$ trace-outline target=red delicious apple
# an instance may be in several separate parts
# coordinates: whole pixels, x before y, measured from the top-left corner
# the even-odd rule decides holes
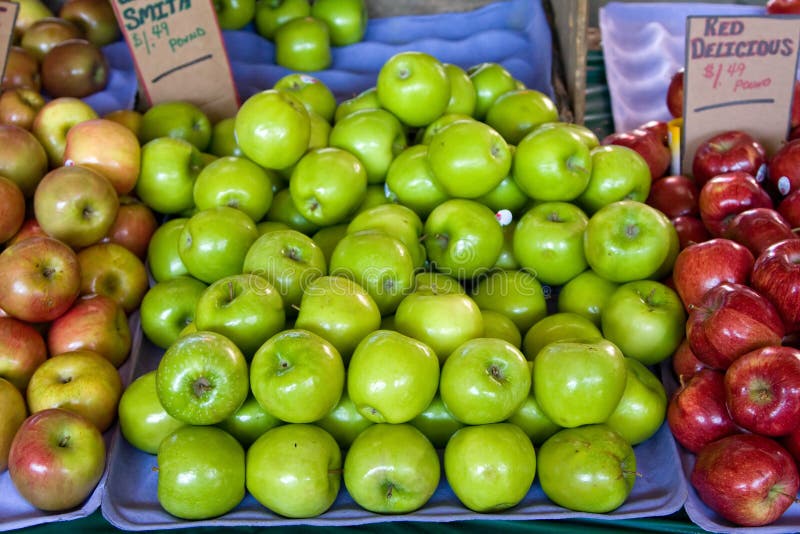
[[[20,46],[10,46],[6,61],[6,68],[2,75],[2,83],[0,83],[0,90],[4,90],[16,88],[28,88],[38,92],[42,88],[39,66],[39,62],[34,55]]]
[[[698,202],[699,191],[691,178],[681,175],[672,175],[653,181],[646,203],[654,207],[672,219],[679,216],[688,215],[700,216]]]
[[[19,429],[12,443],[9,458],[9,470],[10,478],[20,495],[37,508],[47,511],[65,511],[76,507],[84,502],[97,485],[105,468],[105,443],[99,430],[84,417],[63,409],[51,409],[39,412],[28,417]]]
[[[26,203],[25,198],[21,190],[17,184],[4,176],[0,175],[0,244],[9,241],[20,229],[25,219],[26,209]]]
[[[57,318],[69,308],[78,296],[80,288],[80,269],[76,254],[70,247],[55,239],[47,237],[34,237],[19,242],[5,249],[0,255],[0,307],[12,316],[28,322],[46,322]]]
[[[103,90],[108,84],[110,73],[109,65],[101,49],[97,46],[84,39],[68,39],[55,46],[44,55],[40,68],[42,89],[53,97],[71,97],[82,98]]]
[[[745,247],[731,240],[723,238],[715,238],[690,245],[680,251],[673,265],[673,277],[675,288],[682,300],[687,310],[699,304],[703,296],[707,291],[723,282],[745,284],[749,282],[751,273],[755,259],[752,253]]]
[[[734,171],[720,174],[708,180],[700,189],[698,203],[701,218],[711,235],[715,237],[724,236],[731,219],[743,211],[754,208],[773,208],[772,199],[751,174],[741,171]]]
[[[0,377],[6,379],[20,390],[24,392],[33,373],[38,366],[47,359],[47,350],[44,339],[41,333],[27,323],[11,317],[0,317]]]
[[[38,111],[45,103],[44,96],[39,92],[35,90],[27,88],[15,88],[5,90],[0,93],[0,124],[14,125],[27,130],[31,130],[33,122]]]
[[[690,346],[688,339],[684,338],[672,356],[672,367],[673,371],[680,381],[684,382],[688,380],[702,369],[709,367],[697,358]]]
[[[692,169],[692,174],[697,184],[701,189],[706,182],[717,175],[738,171],[748,173],[760,181],[764,171],[762,167],[766,161],[766,153],[763,145],[746,132],[738,130],[732,130],[715,135],[701,143],[698,147],[693,158]]]
[[[796,429],[779,439],[779,441],[789,452],[794,458],[797,465],[800,466],[800,425]]]
[[[653,130],[634,129],[626,132],[616,132],[608,135],[602,141],[602,145],[618,145],[625,146],[632,149],[641,155],[650,169],[651,179],[656,180],[664,175],[669,168],[671,160],[671,153],[669,148],[658,135]]]
[[[726,403],[732,418],[737,425],[751,432],[773,437],[786,435],[800,427],[800,350],[790,347],[775,345],[760,348],[744,354],[731,364],[725,373]]]
[[[670,115],[674,118],[682,118],[684,94],[684,69],[681,68],[673,74],[667,87],[666,100],[666,104]]]
[[[85,38],[94,44],[101,47],[112,43],[120,38],[120,30],[110,0],[66,0],[61,6],[58,13],[59,17],[72,22],[82,29]]]
[[[679,238],[679,248],[682,250],[691,244],[698,243],[709,240],[712,238],[702,221],[698,216],[688,215],[684,215],[670,219],[675,228]]]
[[[800,228],[800,190],[795,190],[790,193],[782,199],[781,199],[776,208],[792,229]]]
[[[794,87],[792,105],[791,109],[790,124],[791,129],[793,130],[800,126],[800,80],[796,80]],[[798,13],[800,13],[800,2],[794,0],[797,5]]]
[[[667,422],[676,441],[689,451],[696,453],[709,443],[725,436],[741,432],[729,415],[725,402],[724,372],[709,368],[700,370],[680,386],[670,398],[667,410]]]
[[[80,350],[91,350],[106,358],[116,367],[120,367],[128,357],[132,344],[131,333],[125,312],[114,299],[103,295],[88,295],[78,299],[68,311],[53,321],[48,331],[47,344],[49,353],[53,355]]]
[[[690,478],[691,483],[701,500],[710,508],[729,521],[741,526],[750,527],[764,526],[775,522],[795,502],[800,480],[795,462],[786,449],[773,439],[760,435],[743,433],[725,437],[707,445],[698,453]]]
[[[767,0],[765,7],[767,14],[800,14],[800,1],[796,0]]]
[[[770,182],[780,194],[785,197],[800,187],[800,140],[796,139],[783,144],[775,153],[770,160],[768,167],[768,178]]]
[[[787,141],[791,141],[795,140],[800,139],[800,125],[798,125],[791,129],[791,130],[787,138]]]
[[[780,344],[785,333],[782,319],[770,301],[746,285],[731,283],[722,283],[707,291],[698,304],[690,309],[686,325],[686,335],[692,350],[697,358],[710,367],[725,370],[739,357],[757,348]]]
[[[798,238],[784,218],[774,208],[753,208],[740,213],[731,220],[724,236],[746,246],[756,257],[769,246],[780,241]]]
[[[669,147],[669,126],[667,122],[659,120],[651,120],[640,125],[637,129],[639,129],[654,133],[657,137],[665,146]]]
[[[141,259],[145,260],[150,239],[158,226],[158,222],[152,209],[135,197],[128,195],[121,195],[117,216],[106,236],[100,242],[110,242],[120,244],[132,252]]]
[[[752,269],[751,284],[756,291],[770,300],[782,317],[787,334],[797,332],[800,328],[800,239],[789,239],[772,245],[762,252],[755,261]]]

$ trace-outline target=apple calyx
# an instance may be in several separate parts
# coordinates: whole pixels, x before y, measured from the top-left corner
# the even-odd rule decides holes
[[[205,377],[201,377],[193,382],[192,387],[193,392],[196,397],[201,398],[205,396],[209,391],[213,389],[213,386],[209,380]]]
[[[630,224],[625,226],[624,232],[625,236],[631,239],[636,238],[640,231],[638,224]]]
[[[505,376],[500,366],[496,364],[491,364],[487,369],[487,373],[490,377],[496,381],[501,383],[505,381]]]

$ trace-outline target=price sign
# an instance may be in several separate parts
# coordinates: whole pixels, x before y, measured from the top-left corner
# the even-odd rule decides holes
[[[694,154],[699,144],[713,135],[731,130],[744,130],[762,142],[769,153],[774,152],[786,138],[790,128],[790,111],[798,63],[798,52],[800,41],[800,17],[754,16],[692,16],[687,18],[683,124],[682,133],[682,174],[690,173]]]
[[[11,46],[17,14],[19,7],[18,3],[0,0],[0,79],[5,71],[9,50]]]
[[[235,115],[239,102],[222,36],[211,0],[112,0],[112,4],[135,63],[138,77],[147,101],[152,105],[159,102],[179,100],[188,101],[196,104],[207,113],[212,122]]]

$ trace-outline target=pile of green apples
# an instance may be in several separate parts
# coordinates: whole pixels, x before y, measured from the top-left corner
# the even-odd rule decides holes
[[[678,295],[666,282],[679,249],[678,233],[664,214],[645,203],[652,178],[646,161],[630,147],[600,144],[590,129],[560,121],[550,97],[524,86],[499,63],[482,63],[466,69],[413,50],[392,56],[380,70],[374,87],[341,102],[313,75],[293,73],[244,101],[236,115],[211,124],[200,110],[185,102],[156,104],[141,119],[148,124],[135,195],[166,218],[150,239],[147,259],[153,283],[141,302],[141,327],[148,340],[164,351],[155,369],[137,378],[123,394],[118,413],[122,433],[133,446],[158,457],[158,501],[167,512],[185,520],[215,517],[234,509],[248,492],[269,511],[287,517],[314,517],[330,509],[343,487],[365,511],[408,514],[426,505],[443,478],[465,508],[485,513],[519,505],[537,479],[548,498],[569,510],[609,513],[627,501],[638,476],[634,446],[651,438],[663,424],[668,399],[653,366],[672,355],[684,337],[685,311]]]

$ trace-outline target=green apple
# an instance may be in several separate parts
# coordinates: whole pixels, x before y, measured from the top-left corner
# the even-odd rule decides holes
[[[365,109],[354,111],[336,121],[330,133],[329,142],[330,146],[345,150],[353,154],[363,163],[369,183],[380,183],[384,181],[390,165],[394,158],[406,148],[407,142],[402,124],[393,114],[384,109]]]
[[[578,339],[587,340],[602,338],[602,333],[598,326],[589,319],[581,315],[570,312],[555,312],[540,319],[527,330],[523,338],[522,349],[528,360],[533,361],[541,349],[552,342]]]
[[[416,144],[429,145],[432,138],[437,133],[454,122],[465,120],[475,120],[471,115],[462,113],[446,112],[429,124],[423,128],[418,129],[415,138]]]
[[[558,120],[558,110],[553,100],[542,92],[532,89],[521,89],[510,91],[498,96],[486,112],[485,122],[497,131],[510,144],[516,145],[531,131],[540,125]]]
[[[428,147],[428,162],[437,181],[450,196],[460,198],[475,198],[487,194],[508,176],[512,163],[512,151],[502,136],[489,125],[475,120],[460,120],[453,122],[440,130],[431,137]]]
[[[503,244],[503,231],[495,215],[488,207],[473,200],[465,199],[450,199],[437,206],[428,216],[424,225],[425,244],[427,256],[436,269],[459,279],[471,279],[493,267],[500,254]]]
[[[395,328],[401,333],[421,341],[433,349],[440,362],[444,362],[457,347],[471,339],[482,337],[484,333],[483,319],[480,309],[473,299],[466,294],[452,293],[436,293],[424,291],[415,291],[406,296],[400,303],[394,315]]]
[[[124,438],[133,446],[140,450],[150,454],[156,454],[162,441],[174,431],[186,424],[176,419],[168,414],[159,401],[156,389],[156,371],[152,370],[135,379],[124,391],[120,399],[118,407],[118,419],[121,432]]]
[[[251,392],[237,411],[216,425],[229,433],[241,443],[243,447],[248,448],[264,433],[268,430],[282,424],[282,421],[267,412],[258,402]]]
[[[511,416],[519,407],[528,395],[531,385],[531,373],[525,357],[520,350],[504,340],[492,338],[478,338],[467,341],[458,347],[445,361],[442,366],[439,389],[442,400],[457,420],[469,425],[476,425],[501,422]]]
[[[345,457],[343,469],[343,478],[346,489],[355,502],[367,511],[385,514],[400,514],[413,512],[426,504],[437,488],[440,478],[441,465],[436,451],[430,441],[415,427],[407,423],[396,424],[380,423],[366,428],[353,442]]]
[[[314,111],[309,111],[310,128],[309,146],[309,150],[327,147],[329,144],[329,138],[332,127],[329,122]]]
[[[268,212],[273,197],[272,184],[266,170],[245,157],[225,156],[219,158],[205,166],[200,172],[196,178],[193,189],[193,200],[198,211],[218,206],[227,206],[238,209],[244,212],[254,221],[260,221]]]
[[[236,113],[234,128],[236,139],[245,155],[259,165],[265,168],[279,170],[288,168],[296,163],[308,148],[311,130],[309,115],[302,102],[287,92],[274,89],[266,89],[247,98]]]
[[[310,5],[308,0],[257,0],[254,17],[254,24],[256,32],[261,36],[267,39],[273,39],[276,29],[281,25],[294,18],[303,17],[310,15]]]
[[[212,332],[198,331],[179,338],[168,347],[158,364],[156,375],[156,387],[159,400],[169,415],[190,425],[212,425],[220,422],[238,410],[246,398],[249,390],[247,361],[238,347],[225,336]]]
[[[182,330],[194,321],[196,306],[198,300],[207,287],[205,283],[189,276],[177,276],[157,283],[150,288],[144,296],[140,305],[141,328],[147,339],[160,348],[165,349],[178,339]]]
[[[511,73],[501,64],[494,62],[484,62],[468,67],[467,72],[471,80],[476,91],[476,104],[473,116],[479,120],[484,120],[489,109],[496,99],[501,95],[518,88],[516,81]]]
[[[168,137],[161,137],[144,144],[141,149],[141,166],[135,189],[136,196],[153,210],[163,214],[177,214],[194,207],[193,191],[196,178],[205,165],[200,151],[192,144],[186,140]]]
[[[227,276],[241,273],[245,256],[258,235],[255,224],[249,216],[240,210],[226,206],[220,206],[199,211],[186,222],[179,236],[178,251],[181,259],[191,275],[207,283],[211,283]]]
[[[477,93],[471,79],[465,70],[459,66],[451,63],[444,63],[443,66],[450,82],[450,98],[444,112],[446,114],[454,113],[472,116],[475,110],[477,99]]]
[[[312,72],[327,69],[332,63],[330,32],[328,25],[322,20],[312,16],[305,16],[291,19],[277,27],[272,38],[275,49],[275,64],[294,71]]]
[[[363,109],[377,109],[382,108],[378,99],[376,86],[372,86],[350,98],[346,99],[339,103],[334,113],[334,117],[333,122],[336,123],[346,116],[355,111]]]
[[[537,204],[527,210],[519,220],[513,235],[513,252],[521,267],[535,275],[542,283],[550,285],[563,285],[586,269],[588,265],[584,253],[583,236],[590,218],[577,206],[569,202],[553,201],[546,201]]]
[[[379,70],[376,83],[377,96],[382,107],[394,114],[403,123],[412,127],[419,127],[427,125],[445,112],[450,100],[450,82],[443,65],[437,58],[429,54],[417,51],[401,51],[386,60]]]
[[[420,271],[415,274],[413,291],[418,293],[433,294],[446,294],[453,293],[465,295],[466,291],[464,287],[456,278],[440,272],[432,271]]]
[[[583,316],[590,320],[599,327],[602,310],[611,295],[620,285],[600,276],[591,269],[587,269],[570,280],[561,287],[557,299],[557,309],[561,312],[572,312]]]
[[[625,356],[635,359],[646,365],[655,365],[671,356],[685,337],[687,317],[683,303],[676,291],[663,283],[653,280],[637,280],[620,285],[607,301],[600,315],[602,332],[604,337],[618,346]]]
[[[494,269],[511,270],[516,270],[521,268],[519,262],[514,254],[513,247],[513,242],[514,234],[519,219],[510,222],[502,227],[504,237],[500,253],[494,265]]]
[[[568,122],[554,121],[539,125],[536,129],[555,128],[566,128],[578,135],[590,151],[600,145],[600,141],[596,133],[586,126],[581,124]]]
[[[332,122],[337,105],[335,96],[330,88],[317,77],[304,73],[292,72],[281,77],[273,86],[272,88],[289,92],[305,105],[306,109],[317,114],[328,122]]]
[[[315,517],[327,511],[333,504],[341,488],[342,453],[334,438],[326,431],[314,425],[297,423],[278,426],[264,433],[247,451],[246,487],[256,500],[268,509],[282,516],[292,518],[304,518]]]
[[[160,282],[180,276],[189,274],[178,253],[178,241],[180,233],[188,218],[179,218],[170,219],[158,226],[152,235],[148,244],[147,257],[147,262],[150,273],[156,282]]]
[[[342,222],[356,210],[366,195],[367,173],[359,158],[346,150],[332,146],[310,150],[299,160],[292,173],[289,183],[289,189],[292,200],[299,213],[308,220],[320,226],[332,225]]]
[[[614,411],[605,423],[632,445],[636,445],[650,438],[655,434],[665,421],[668,401],[664,386],[659,378],[647,367],[639,361],[631,358],[626,358],[626,364],[628,372],[625,390],[622,397]]]
[[[414,211],[420,218],[426,218],[435,207],[450,198],[433,174],[427,159],[428,146],[421,144],[409,146],[397,155],[392,161],[386,173],[385,184],[387,195],[391,200],[401,203]]]
[[[519,186],[531,198],[541,201],[574,201],[587,187],[591,178],[592,166],[592,158],[590,150],[579,136],[566,127],[552,128],[543,128],[539,127],[525,135],[516,146],[511,173]]]
[[[584,235],[584,252],[590,268],[602,277],[613,282],[621,283],[648,278],[658,271],[674,251],[673,240],[670,234],[675,232],[674,226],[663,213],[645,203],[634,200],[621,200],[604,206],[590,217]]]
[[[444,470],[448,483],[458,499],[465,507],[477,512],[494,512],[509,509],[521,502],[531,488],[536,474],[537,460],[534,447],[527,435],[518,426],[508,423],[496,423],[474,426],[468,426],[457,431],[448,442],[444,452]]]
[[[560,426],[569,428],[603,422],[612,414],[623,394],[627,377],[627,369],[622,352],[612,343],[602,338],[591,338],[587,340],[574,339],[555,341],[544,346],[533,358],[533,380],[536,398],[542,410],[552,421]]]
[[[330,30],[330,38],[332,46],[344,46],[354,44],[362,40],[366,30],[368,17],[365,0],[315,0],[311,7],[311,15],[326,22]]]
[[[297,312],[293,308],[299,305],[305,289],[317,278],[326,274],[327,264],[323,251],[310,237],[296,230],[286,228],[276,230],[260,235],[248,249],[243,262],[242,272],[256,274],[266,279],[278,292],[282,300],[286,313],[292,315]]]
[[[298,231],[305,234],[311,234],[320,229],[320,226],[306,219],[298,210],[295,206],[288,186],[275,192],[273,197],[273,201],[265,220],[273,222],[280,222],[287,225],[291,229]]]
[[[221,30],[241,30],[254,19],[255,13],[256,0],[215,0],[213,4],[216,13],[219,26]]]
[[[197,105],[188,101],[175,100],[156,103],[146,110],[142,116],[139,132],[139,140],[143,144],[160,137],[170,137],[186,140],[196,147],[200,152],[206,152],[211,138],[212,126],[209,118],[203,110]]]
[[[319,277],[308,283],[304,290],[295,322],[295,327],[311,331],[325,339],[335,347],[345,362],[349,361],[352,353],[363,338],[380,327],[381,317],[380,311],[374,300],[361,285],[349,278],[334,275]]]
[[[345,449],[349,448],[357,436],[366,428],[375,423],[364,417],[358,410],[353,402],[349,397],[345,388],[339,401],[335,408],[322,418],[314,422],[314,424],[329,432],[334,438],[341,448]]]
[[[502,339],[519,349],[522,345],[522,336],[520,330],[511,318],[505,314],[494,310],[486,309],[481,309],[484,327],[484,336],[490,338],[495,338]]]
[[[537,447],[562,428],[556,424],[544,413],[536,400],[535,393],[535,384],[533,384],[527,397],[520,406],[506,421],[521,428],[530,439],[533,444]]]
[[[591,175],[588,185],[575,201],[589,214],[594,213],[604,206],[620,200],[634,200],[645,203],[649,194],[651,183],[650,171],[647,163],[641,155],[631,148],[619,145],[606,145],[591,149]]]
[[[207,287],[197,302],[194,323],[198,329],[220,333],[235,343],[249,361],[264,342],[284,328],[286,321],[284,307],[280,294],[266,278],[254,273],[244,273],[226,276],[217,280]]]
[[[426,257],[426,252],[422,241],[423,223],[420,217],[411,209],[401,204],[386,203],[378,205],[360,212],[349,222],[346,233],[353,233],[364,230],[379,230],[398,238],[406,247],[411,255],[415,267],[419,268],[423,267]]]
[[[344,276],[355,281],[365,289],[376,303],[382,316],[394,313],[400,302],[411,290],[414,281],[415,267],[412,257],[405,245],[398,239],[386,233],[374,230],[361,230],[344,236],[333,250],[329,267],[329,274]]]
[[[348,223],[339,223],[341,224],[326,226],[319,229],[310,236],[314,242],[322,251],[326,264],[326,268],[335,247],[338,243],[347,233]]]
[[[481,309],[493,310],[503,314],[510,318],[521,332],[526,332],[535,323],[547,315],[547,302],[544,288],[534,275],[524,270],[498,270],[479,278],[473,288],[471,294],[472,298]]]
[[[261,406],[269,413],[281,420],[291,423],[310,423],[323,417],[336,406],[344,389],[345,369],[341,356],[333,345],[313,332],[297,328],[293,328],[279,332],[266,341],[255,354],[250,365],[250,381],[252,392]]]
[[[391,203],[386,192],[385,184],[381,183],[382,184],[368,184],[365,196],[363,200],[356,209],[352,216],[353,218],[363,212],[375,207]]]
[[[616,432],[602,424],[592,424],[574,428],[563,429],[549,438],[538,450],[538,479],[546,496],[557,505],[579,512],[598,513],[607,513],[616,509],[626,501],[632,490],[637,476],[635,452],[630,444]]]
[[[241,157],[244,155],[236,140],[234,133],[235,116],[222,119],[214,123],[212,127],[211,136],[207,152],[218,157],[231,156]]]
[[[441,396],[437,393],[427,407],[418,415],[411,420],[410,424],[420,430],[431,442],[437,448],[444,448],[452,435],[458,430],[466,426],[453,416],[441,399]]]
[[[439,385],[439,361],[433,350],[422,342],[395,331],[387,330],[376,330],[365,337],[358,345],[353,353],[348,366],[346,385],[349,397],[364,417],[377,423],[406,423],[421,413],[431,402]]]
[[[519,213],[529,203],[530,199],[524,191],[519,186],[512,176],[509,175],[504,178],[492,189],[487,193],[476,198],[477,201],[485,205],[495,212],[506,210],[512,214]]]
[[[245,496],[245,453],[238,441],[225,431],[213,426],[189,426],[179,428],[163,440],[157,454],[158,468],[157,499],[162,508],[175,517],[192,520],[212,518],[225,514],[236,507]]]

